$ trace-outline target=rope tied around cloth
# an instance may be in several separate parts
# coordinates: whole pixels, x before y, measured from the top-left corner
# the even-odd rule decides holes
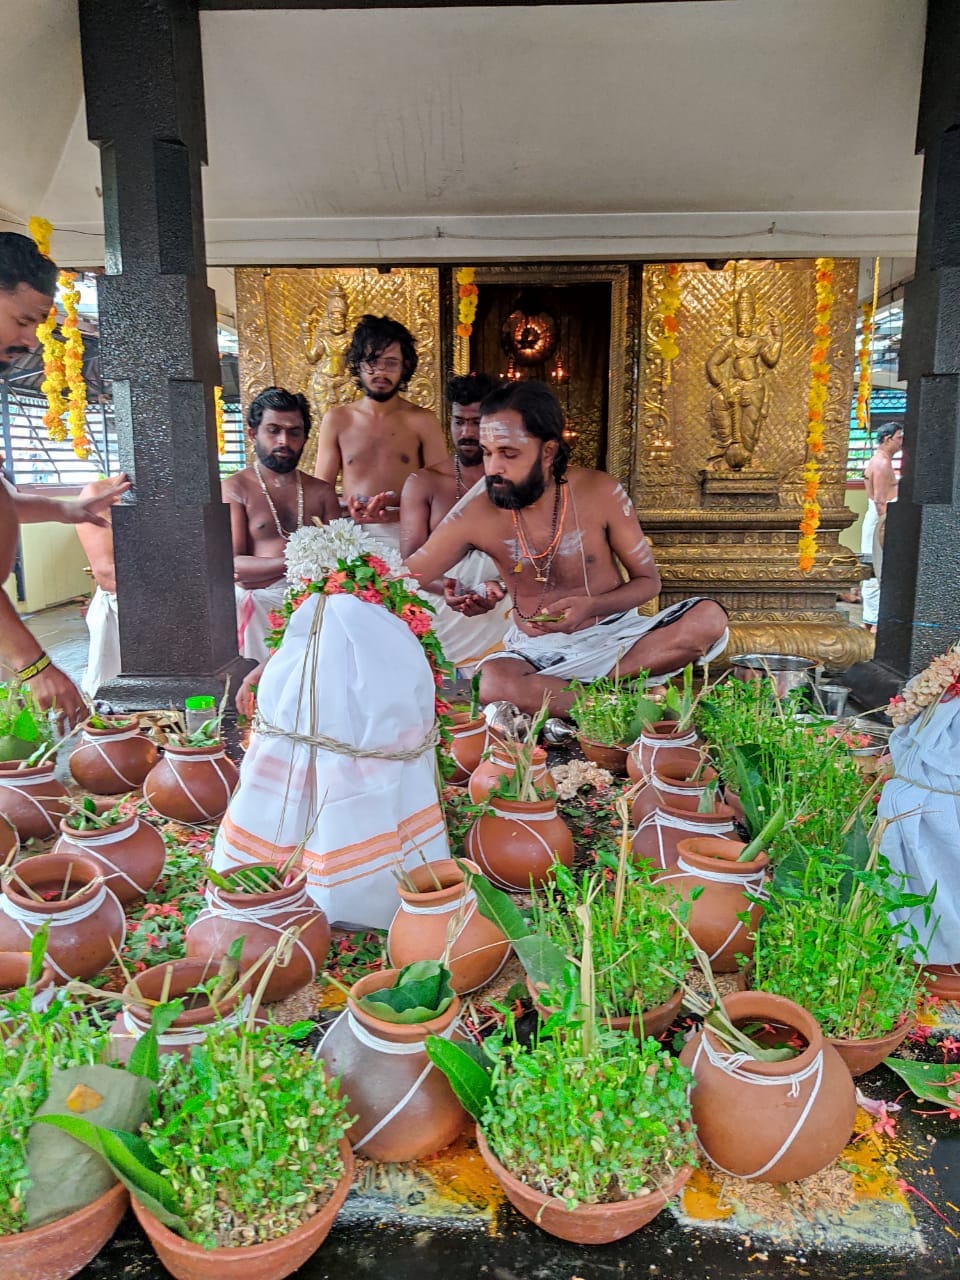
[[[440,740],[439,725],[435,720],[420,744],[405,749],[373,748],[356,747],[320,733],[311,734],[285,730],[269,723],[257,711],[253,723],[253,732],[267,736],[277,736],[299,744],[358,759],[376,759],[396,761],[415,760],[436,747]]]

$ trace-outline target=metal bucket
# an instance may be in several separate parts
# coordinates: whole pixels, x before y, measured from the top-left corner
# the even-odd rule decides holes
[[[745,682],[766,677],[771,681],[778,697],[782,698],[789,692],[799,689],[809,689],[813,683],[813,675],[816,665],[814,661],[795,655],[767,654],[736,655],[729,660],[733,677]]]

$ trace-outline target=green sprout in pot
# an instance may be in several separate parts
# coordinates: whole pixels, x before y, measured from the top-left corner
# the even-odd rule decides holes
[[[583,926],[583,948],[578,960],[579,986],[574,982],[564,1009],[547,1020],[530,1046],[517,1041],[513,1017],[509,1014],[501,1031],[485,1041],[478,1055],[437,1037],[427,1038],[431,1060],[446,1073],[462,1102],[475,1117],[494,1156],[514,1177],[573,1211],[579,1206],[614,1203],[649,1195],[697,1162],[689,1098],[692,1074],[653,1040],[638,1041],[636,1037],[597,1025],[594,979],[595,970],[589,904],[577,906]]]
[[[162,1068],[159,1117],[142,1132],[157,1172],[166,1182],[185,1226],[185,1238],[208,1248],[252,1245],[283,1237],[309,1219],[325,1203],[345,1170],[339,1147],[350,1120],[335,1088],[299,1040],[313,1028],[309,1022],[285,1028],[226,1027],[191,1050],[189,1061],[169,1054]]]
[[[508,756],[513,764],[512,772],[503,776],[490,793],[489,799],[498,798],[532,803],[553,796],[552,790],[540,788],[536,782],[535,752],[538,748],[538,739],[549,716],[549,696],[545,695],[541,706],[521,739],[505,741],[498,749]]]
[[[358,1006],[373,1017],[393,1024],[416,1024],[431,1021],[441,1016],[451,1004],[455,994],[450,984],[450,972],[441,962],[433,960],[413,962],[401,969],[392,985],[375,990],[357,1000]],[[348,995],[348,990],[328,973],[326,980]]]
[[[662,717],[662,709],[658,703],[645,694],[645,680],[648,672],[642,671],[628,678],[621,678],[618,671],[611,677],[605,677],[586,685],[574,679],[567,688],[575,695],[569,714],[576,725],[582,738],[597,744],[610,747],[628,747],[635,742],[644,728]]]
[[[919,942],[914,926],[895,922],[896,913],[925,908],[928,916],[934,892],[924,897],[906,891],[900,878],[879,853],[880,824],[868,839],[859,812],[854,813],[840,851],[823,848],[809,851],[807,858],[787,858],[776,867],[764,916],[757,934],[753,986],[790,998],[811,1012],[828,1037],[865,1039],[882,1036],[900,1026],[912,1008],[921,976],[911,957]]]
[[[639,1023],[641,1012],[666,1003],[677,991],[692,960],[692,949],[683,931],[676,928],[674,912],[688,913],[689,909],[668,886],[655,883],[640,869],[629,868],[620,904],[614,894],[602,892],[604,870],[579,882],[567,869],[557,864],[553,879],[539,888],[532,902],[532,926],[568,954],[578,955],[583,946],[583,927],[576,907],[589,903],[596,974],[597,1002],[601,1015],[609,1017],[636,1017]],[[543,1004],[553,1006],[561,996],[555,989],[547,989],[540,998]]]
[[[85,796],[77,803],[72,803],[70,812],[64,821],[67,827],[78,832],[91,832],[115,826],[124,821],[126,817],[122,806],[130,801],[130,794],[120,798],[107,809],[99,810],[96,804],[91,797]]]

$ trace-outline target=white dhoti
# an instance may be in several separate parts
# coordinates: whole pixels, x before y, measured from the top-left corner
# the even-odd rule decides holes
[[[880,852],[906,880],[905,890],[922,895],[937,890],[932,908],[915,908],[894,914],[893,920],[911,925],[916,931],[917,950],[905,936],[900,946],[912,951],[914,960],[941,966],[960,964],[960,729],[960,697],[937,704],[925,725],[923,713],[907,725],[896,728],[889,741],[895,772],[894,776],[884,784],[877,811],[878,818],[888,820],[881,838]],[[926,960],[918,947],[926,947]]]
[[[472,668],[485,657],[502,648],[504,637],[510,627],[511,601],[506,598],[485,615],[474,617],[467,617],[448,606],[443,597],[423,591],[424,596],[436,610],[432,625],[448,661],[458,668]],[[446,574],[466,587],[476,588],[487,581],[499,578],[499,571],[490,557],[474,549]]]
[[[98,586],[87,608],[86,621],[90,636],[87,668],[81,683],[82,692],[92,700],[101,686],[114,679],[121,671],[117,597],[115,593],[105,591]]]
[[[263,588],[249,589],[234,585],[237,605],[238,648],[241,656],[262,662],[266,660],[270,652],[266,646],[266,637],[273,630],[268,615],[272,612],[278,612],[282,607],[287,588],[285,578]]]
[[[594,626],[571,633],[551,633],[530,637],[513,625],[504,638],[504,651],[489,656],[486,663],[505,658],[520,658],[545,675],[592,681],[608,674],[640,638],[677,620],[703,598],[697,597],[676,603],[650,617],[631,610],[602,619]],[[729,634],[726,630],[700,661],[704,663],[711,662],[722,654],[728,642]],[[655,678],[658,683],[679,673],[681,667],[675,671],[658,673]]]
[[[419,643],[403,622],[383,608],[344,594],[325,597],[312,594],[293,615],[283,642],[266,667],[258,691],[259,730],[255,731],[242,765],[239,786],[217,833],[212,865],[219,870],[260,860],[281,863],[305,840],[302,856],[311,896],[331,922],[386,929],[399,903],[393,872],[450,855],[438,799],[434,751],[435,687],[432,672]]]
[[[873,576],[861,583],[862,620],[865,625],[877,625],[880,595],[880,580],[882,549],[878,558],[876,545],[877,535],[881,526],[878,510],[873,500],[868,500],[868,505],[865,513],[861,530],[861,557],[871,560],[874,571]]]

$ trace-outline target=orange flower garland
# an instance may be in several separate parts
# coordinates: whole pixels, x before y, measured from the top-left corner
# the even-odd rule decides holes
[[[224,457],[226,450],[224,422],[223,387],[218,385],[214,387],[214,400],[216,431],[217,451],[219,457]]]
[[[828,358],[832,335],[832,312],[835,299],[833,288],[835,262],[832,258],[817,258],[815,264],[815,289],[816,299],[810,367],[811,379],[808,397],[807,459],[803,469],[802,517],[799,525],[798,564],[801,572],[808,573],[813,568],[818,550],[816,532],[820,525],[821,508],[818,501],[821,473],[819,458],[823,451],[824,417],[828,396],[831,368]]]
[[[52,307],[47,319],[37,326],[37,337],[42,347],[45,373],[41,388],[49,404],[43,420],[53,441],[67,440],[68,430],[64,420],[66,415],[75,453],[81,459],[86,460],[92,446],[86,430],[87,393],[83,372],[84,344],[78,318],[79,291],[75,288],[76,274],[63,270],[58,277],[65,312],[62,343],[53,336],[57,323],[56,305]],[[40,252],[50,258],[52,226],[46,219],[30,218],[28,226]]]
[[[870,398],[872,387],[872,342],[875,329],[875,317],[877,305],[879,277],[879,256],[875,259],[872,301],[862,304],[861,340],[858,350],[858,384],[856,402],[856,420],[859,429],[869,436],[870,424]]]
[[[456,332],[459,337],[469,338],[473,331],[473,326],[476,316],[479,290],[475,282],[475,269],[470,267],[461,267],[456,272],[455,277],[458,288],[458,322]]]

